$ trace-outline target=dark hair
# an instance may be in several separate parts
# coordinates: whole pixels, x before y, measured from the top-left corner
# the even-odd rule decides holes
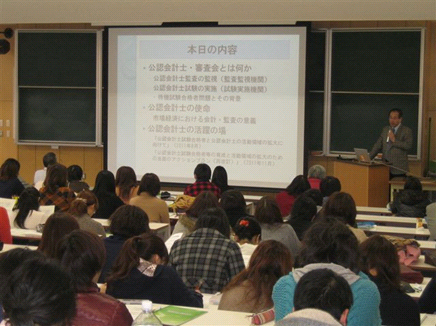
[[[311,221],[314,216],[316,215],[317,211],[317,207],[315,201],[313,201],[313,199],[308,196],[299,196],[295,201],[291,211],[290,220],[304,220]]]
[[[111,282],[121,279],[126,278],[132,269],[138,267],[140,263],[140,258],[151,262],[153,255],[157,254],[165,264],[168,262],[168,251],[162,239],[156,235],[152,234],[142,234],[142,235],[130,238],[124,243],[113,265],[111,274],[106,278],[109,288]]]
[[[221,193],[220,204],[221,208],[223,208],[229,218],[229,222],[232,228],[233,228],[237,220],[242,217],[247,216],[246,209],[246,202],[244,197],[240,191],[236,190],[228,190]]]
[[[204,210],[199,216],[196,222],[195,226],[195,230],[202,228],[206,228],[215,229],[227,238],[230,238],[230,227],[229,222],[227,216],[222,208],[217,207],[215,208],[209,208]]]
[[[161,187],[159,178],[156,174],[152,173],[147,173],[145,174],[144,174],[140,182],[138,191],[138,195],[143,192],[147,192],[149,195],[154,197],[158,195],[160,191]]]
[[[265,295],[269,300],[269,305],[274,306],[271,298],[273,287],[279,278],[291,272],[292,268],[292,257],[289,249],[281,243],[274,240],[267,240],[261,242],[254,251],[251,257],[247,268],[242,271],[233,278],[228,285],[224,288],[223,292],[227,291],[235,287],[239,286],[246,281],[248,281],[250,285],[249,291],[246,296],[242,297],[243,301],[256,301],[256,306]]]
[[[56,154],[52,152],[47,152],[43,157],[43,163],[44,167],[48,167],[49,166],[57,163],[57,161]]]
[[[40,193],[36,188],[32,187],[28,187],[23,190],[13,208],[13,212],[14,211],[18,210],[14,221],[17,226],[23,229],[26,227],[24,225],[30,211],[34,210],[38,210],[40,206],[39,201]]]
[[[252,217],[241,217],[236,223],[233,227],[233,230],[235,234],[239,239],[239,240],[243,240],[245,239],[249,241],[250,241],[256,236],[261,234],[261,228],[258,222]]]
[[[309,264],[318,263],[333,263],[349,269],[357,274],[360,270],[358,265],[359,259],[358,240],[349,228],[343,223],[332,217],[326,217],[313,223],[303,236],[302,247],[295,261],[295,267],[303,267]]]
[[[211,182],[220,188],[221,192],[224,192],[228,187],[228,178],[227,173],[224,167],[222,166],[216,166],[213,172]]]
[[[196,176],[196,180],[201,181],[209,181],[211,177],[211,169],[208,164],[204,163],[201,163],[197,165],[194,171],[194,175]]]
[[[95,210],[99,209],[98,208],[98,200],[94,193],[90,191],[84,190],[79,193],[71,204],[68,212],[74,216],[80,217],[81,216],[87,213],[88,206],[95,205]]]
[[[56,252],[56,257],[68,273],[72,279],[76,292],[82,292],[87,290],[92,285],[92,281],[96,274],[101,270],[106,258],[106,250],[102,239],[95,234],[84,230],[76,230],[63,237],[63,238],[59,243]]]
[[[323,196],[319,189],[308,189],[301,195],[306,196],[312,198],[315,202],[317,206],[322,206],[323,204]]]
[[[68,176],[68,180],[69,182],[79,180],[81,180],[83,176],[83,172],[82,168],[78,165],[72,165],[68,167],[67,172]]]
[[[346,280],[341,276],[328,269],[315,269],[303,275],[296,285],[294,296],[294,307],[295,311],[308,308],[318,309],[327,312],[339,321],[342,314],[346,309],[350,309],[353,303],[353,295],[350,287]]]
[[[31,259],[26,261],[14,270],[8,280],[2,303],[5,315],[11,325],[16,326],[45,325],[57,325],[66,323],[75,316],[76,310],[75,294],[71,283],[71,279],[65,271],[53,261],[42,259]]]
[[[115,180],[114,176],[112,172],[107,170],[102,170],[97,174],[94,187],[93,192],[96,196],[102,195],[110,193],[111,194],[115,194]]]
[[[259,223],[272,224],[279,223],[283,223],[283,219],[282,219],[280,210],[277,203],[272,197],[265,196],[260,199],[256,205],[254,216]]]
[[[67,169],[64,165],[56,163],[48,167],[46,177],[44,181],[44,185],[49,193],[55,193],[59,187],[66,187],[67,185]]]
[[[334,192],[328,199],[323,208],[323,215],[328,216],[333,216],[341,219],[341,221],[353,227],[356,227],[356,218],[357,212],[355,202],[351,195],[347,193],[343,192]]]
[[[362,271],[368,274],[370,269],[376,269],[377,273],[376,278],[385,286],[391,289],[400,289],[400,268],[398,255],[395,246],[387,239],[379,235],[373,235],[359,245],[361,261],[360,267]]]
[[[44,253],[46,257],[51,258],[55,257],[56,249],[58,244],[62,237],[68,234],[74,230],[79,229],[79,225],[77,221],[71,214],[63,212],[57,212],[49,216],[46,222],[43,229],[41,240],[37,249]]]
[[[149,224],[149,220],[148,216],[141,208],[131,205],[123,205],[116,209],[114,213],[109,217],[110,225],[109,229],[112,234],[117,235],[123,236],[127,238],[139,235],[146,232],[150,232]]]
[[[308,178],[313,178],[322,179],[326,177],[326,169],[321,165],[314,165],[310,167],[308,171]]]
[[[332,176],[328,176],[321,180],[320,185],[320,190],[323,196],[324,197],[328,197],[333,193],[339,191],[341,191],[341,184],[338,178]]]
[[[401,118],[403,117],[403,113],[401,109],[395,108],[394,108],[390,110],[388,116],[389,117],[391,116],[389,115],[393,112],[397,112],[400,119]]]
[[[0,169],[0,180],[6,181],[17,177],[20,169],[20,164],[17,160],[12,158],[7,158],[1,166]]]
[[[405,180],[404,189],[405,190],[411,190],[422,191],[422,185],[419,179],[415,177],[411,176],[407,176]]]
[[[190,217],[196,218],[206,209],[219,207],[219,204],[218,199],[214,193],[210,191],[202,191],[194,200],[190,207],[189,208],[186,212],[186,215]]]
[[[115,180],[115,186],[118,187],[119,191],[119,197],[124,200],[130,198],[131,190],[134,186],[135,188],[137,184],[137,178],[133,168],[132,168],[128,166],[122,166],[117,170]]]
[[[311,188],[306,176],[302,175],[297,175],[288,186],[285,191],[290,195],[297,196],[301,194],[305,191]]]

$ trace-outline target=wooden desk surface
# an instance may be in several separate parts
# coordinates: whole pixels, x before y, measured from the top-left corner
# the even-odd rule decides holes
[[[392,216],[392,212],[390,210],[385,207],[376,207],[360,206],[356,206],[357,213],[360,214],[382,215]]]
[[[388,225],[396,226],[400,226],[414,228],[416,227],[417,218],[409,217],[386,216],[376,215],[357,214],[356,217],[356,222],[371,221],[376,223],[382,223]],[[426,224],[425,219],[421,219],[424,225]]]
[[[372,228],[363,230],[368,233],[389,234],[393,235],[409,237],[419,236],[428,238],[430,235],[430,233],[428,229],[420,229],[404,227],[387,226],[383,226],[377,225]]]
[[[20,245],[16,244],[4,244],[2,249],[1,252],[5,252],[13,249],[20,248],[26,248],[31,250],[35,250],[38,248],[35,246]]]

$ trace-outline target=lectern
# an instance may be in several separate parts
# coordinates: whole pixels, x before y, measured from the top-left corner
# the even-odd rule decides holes
[[[334,162],[334,167],[333,175],[340,180],[342,191],[349,193],[353,198],[357,206],[385,207],[389,201],[389,167],[379,164],[368,164],[350,161],[342,161],[338,160]]]

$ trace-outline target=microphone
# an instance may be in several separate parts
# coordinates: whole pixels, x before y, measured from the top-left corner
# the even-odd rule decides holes
[[[394,131],[396,130],[392,127],[391,126],[390,130],[392,133],[396,133]],[[386,142],[388,143],[390,140],[389,135],[389,131],[388,133]]]

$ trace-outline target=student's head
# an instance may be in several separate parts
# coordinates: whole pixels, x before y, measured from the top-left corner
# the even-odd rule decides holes
[[[102,170],[97,174],[93,191],[97,196],[101,194],[110,193],[115,194],[115,178],[112,172],[107,170]]]
[[[52,152],[47,152],[43,157],[43,163],[44,167],[48,167],[49,166],[57,163],[57,161],[56,154]]]
[[[90,215],[98,209],[98,200],[94,193],[90,191],[84,190],[79,193],[71,204],[68,212],[74,216],[80,217],[86,214]]]
[[[20,168],[20,164],[17,160],[12,158],[7,158],[1,166],[0,169],[0,180],[8,180],[17,177],[19,173]]]
[[[150,232],[149,224],[149,220],[148,216],[141,208],[131,205],[123,205],[118,208],[110,217],[110,225],[109,229],[112,234],[122,236],[128,238],[139,235],[146,232]]]
[[[124,243],[121,250],[114,263],[111,274],[106,279],[109,284],[116,280],[125,278],[133,268],[137,268],[140,264],[140,259],[145,260],[154,264],[167,264],[169,257],[167,249],[162,239],[156,235],[151,233],[147,234],[144,234],[130,238]]]
[[[200,215],[203,210],[210,208],[214,208],[219,207],[219,203],[217,198],[213,192],[209,191],[202,191],[195,199],[192,204],[186,212],[186,214],[190,217],[196,218]]]
[[[30,211],[34,210],[38,210],[40,206],[39,201],[40,193],[36,188],[32,187],[28,187],[23,190],[21,194],[13,208],[14,211],[18,210],[17,214],[14,221],[19,228],[24,228],[24,224],[27,217]]]
[[[260,224],[266,223],[264,224],[269,224],[282,223],[283,221],[280,210],[277,203],[272,197],[265,196],[260,199],[256,205],[254,216]]]
[[[229,218],[229,222],[231,222],[231,227],[233,228],[236,221],[239,217],[246,216],[246,202],[241,192],[237,190],[228,190],[221,193],[220,204],[221,208],[223,208]]]
[[[292,268],[292,259],[290,251],[286,246],[279,242],[274,240],[267,240],[261,242],[254,251],[250,259],[248,266],[231,280],[229,284],[225,287],[224,292],[237,286],[244,282],[248,281],[251,285],[251,289],[247,294],[247,301],[253,301],[258,302],[262,298],[268,298],[271,307],[273,304],[271,296],[273,287],[279,278],[291,272]]]
[[[68,181],[70,182],[75,181],[79,181],[81,180],[83,176],[83,172],[82,168],[78,165],[72,165],[68,167],[67,171],[68,177]]]
[[[261,232],[261,228],[258,222],[252,217],[241,217],[236,223],[233,227],[233,230],[235,234],[235,240],[238,242],[247,242],[257,244],[260,239]]]
[[[152,173],[145,173],[140,182],[138,191],[138,195],[144,192],[148,193],[149,195],[154,197],[158,195],[160,191],[161,187],[159,178],[156,174]]]
[[[322,206],[323,204],[323,196],[319,189],[308,189],[301,195],[306,196],[312,198],[315,202],[317,206]]]
[[[358,240],[352,232],[345,224],[334,218],[330,217],[326,217],[313,223],[305,233],[302,240],[302,247],[295,261],[295,267],[303,267],[309,264],[320,263],[333,263],[349,269],[357,274],[360,270],[358,266],[359,259]]]
[[[310,167],[308,171],[308,178],[324,179],[326,176],[326,169],[321,165],[314,165]]]
[[[405,181],[404,188],[406,190],[411,190],[422,191],[422,185],[419,179],[415,177],[411,176],[407,176]]]
[[[402,110],[397,108],[394,108],[389,111],[389,123],[392,128],[397,127],[402,121],[403,114]]]
[[[357,212],[355,202],[351,195],[347,193],[343,192],[334,192],[329,198],[325,204],[323,208],[323,215],[328,216],[333,216],[338,218],[345,223],[351,226],[356,227],[356,216]]]
[[[213,172],[211,181],[221,189],[222,188],[226,188],[228,185],[228,178],[227,173],[224,167],[220,166],[216,166]]]
[[[79,229],[79,225],[77,221],[71,214],[63,212],[56,212],[49,217],[46,222],[44,226],[40,243],[37,249],[44,253],[46,257],[51,258],[55,257],[55,254],[57,246],[62,237],[66,235],[75,230]]]
[[[208,164],[204,163],[201,163],[197,165],[194,171],[194,175],[196,180],[199,181],[209,181],[211,177],[211,169]]]
[[[51,192],[56,192],[56,190],[60,187],[66,187],[67,185],[67,169],[64,165],[56,163],[56,164],[52,165],[48,167],[46,177],[44,181],[44,185],[50,193]]]
[[[119,196],[122,198],[129,198],[130,196],[131,188],[136,186],[137,182],[136,174],[132,168],[128,166],[122,166],[117,170],[115,180],[115,186],[119,188]]]
[[[8,279],[3,298],[2,303],[6,318],[10,321],[8,325],[14,326],[33,325],[66,325],[75,315],[76,311],[75,294],[71,279],[65,271],[56,263],[50,260],[42,259],[32,259],[24,261],[19,267],[17,267]]]
[[[341,184],[338,178],[332,176],[328,176],[321,180],[320,185],[320,190],[323,196],[324,197],[328,197],[335,192],[340,191],[341,191]]]
[[[362,271],[369,275],[371,275],[375,277],[385,286],[392,289],[400,289],[400,268],[398,255],[395,246],[387,239],[379,235],[373,235],[359,245],[361,261],[361,266]]]
[[[227,216],[222,208],[217,207],[215,208],[209,208],[203,211],[199,216],[197,221],[195,225],[195,230],[202,228],[208,228],[213,229],[219,232],[227,238],[230,238],[230,227],[229,222]]]
[[[313,199],[308,196],[303,195],[298,197],[295,201],[291,211],[291,215],[290,219],[293,220],[302,220],[311,221],[317,212],[317,206]]]
[[[306,176],[301,175],[297,175],[288,186],[286,189],[286,191],[289,195],[298,196],[301,194],[305,191],[311,188]]]
[[[329,313],[331,315],[343,325],[346,325],[348,313],[353,303],[353,297],[351,289],[346,280],[329,269],[317,269],[307,273],[301,277],[296,286],[294,296],[294,310],[297,311],[302,309],[311,308],[322,310]]]
[[[75,288],[77,292],[82,292],[87,290],[92,285],[94,280],[101,270],[106,258],[106,250],[102,239],[95,234],[84,230],[76,230],[63,237],[59,243],[56,252],[56,257],[60,262],[61,266],[65,269],[72,279]]]

